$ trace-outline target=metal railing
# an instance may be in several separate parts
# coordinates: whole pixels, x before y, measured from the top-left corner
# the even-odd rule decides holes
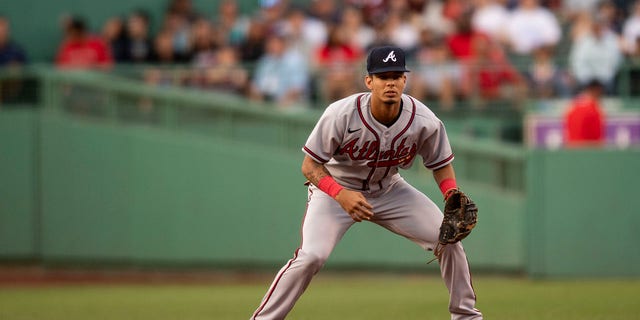
[[[130,77],[123,77],[113,73],[89,72],[61,72],[51,68],[36,68],[26,71],[23,76],[35,78],[38,85],[38,104],[43,114],[53,114],[112,125],[131,126],[145,126],[162,130],[170,130],[258,144],[282,149],[299,151],[322,111],[310,109],[293,112],[283,112],[270,104],[253,102],[236,95],[169,86],[165,87],[150,85]],[[456,168],[458,177],[502,189],[523,192],[526,156],[524,147],[502,143],[494,139],[472,139],[462,132],[450,131],[451,142],[456,153]],[[416,162],[412,170],[426,170]]]

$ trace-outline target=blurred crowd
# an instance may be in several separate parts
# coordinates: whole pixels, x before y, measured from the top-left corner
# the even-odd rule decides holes
[[[407,92],[427,102],[436,102],[441,109],[453,109],[459,101],[469,101],[478,109],[497,101],[519,102],[528,97],[541,99],[572,96],[587,84],[596,80],[603,84],[606,94],[615,95],[620,68],[625,62],[634,63],[640,60],[640,1],[588,0],[315,0],[303,4],[282,0],[260,0],[258,9],[249,14],[240,12],[237,0],[221,0],[214,12],[198,12],[190,0],[169,0],[165,11],[154,29],[151,16],[142,9],[108,19],[99,30],[91,30],[83,17],[70,17],[64,21],[64,37],[55,56],[55,64],[61,68],[93,68],[107,70],[118,64],[145,64],[144,80],[151,84],[185,86],[236,93],[258,101],[270,101],[283,108],[322,104],[363,90],[364,60],[369,49],[374,46],[388,44],[399,46],[408,53],[410,71]],[[10,39],[9,17],[0,17],[0,65],[26,63],[26,55],[18,44],[20,39]]]

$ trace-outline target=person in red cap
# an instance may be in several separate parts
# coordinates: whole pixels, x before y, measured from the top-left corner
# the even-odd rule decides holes
[[[603,145],[605,141],[605,119],[604,114],[600,105],[600,100],[603,90],[603,86],[598,80],[592,80],[585,88],[583,92],[575,98],[564,116],[564,124],[565,142],[568,147],[599,146]]]

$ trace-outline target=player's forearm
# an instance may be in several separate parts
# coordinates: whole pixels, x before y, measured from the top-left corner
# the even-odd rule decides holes
[[[450,191],[457,188],[457,184],[455,178],[455,172],[452,165],[449,164],[441,168],[433,171],[434,179],[438,185],[445,199],[447,198]]]
[[[302,165],[302,172],[305,177],[314,185],[318,186],[320,180],[325,177],[330,175],[330,174],[323,164],[321,164],[315,161],[309,156],[305,156]]]
[[[452,165],[448,163],[448,165],[433,171],[433,175],[436,182],[438,184],[442,183],[444,180],[449,179],[455,179],[455,172]]]

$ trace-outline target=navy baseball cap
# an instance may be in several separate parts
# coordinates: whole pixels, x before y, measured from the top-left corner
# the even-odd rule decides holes
[[[387,72],[411,72],[405,68],[405,53],[401,48],[393,46],[384,46],[382,47],[377,47],[371,50],[367,59],[367,73],[372,74]]]

